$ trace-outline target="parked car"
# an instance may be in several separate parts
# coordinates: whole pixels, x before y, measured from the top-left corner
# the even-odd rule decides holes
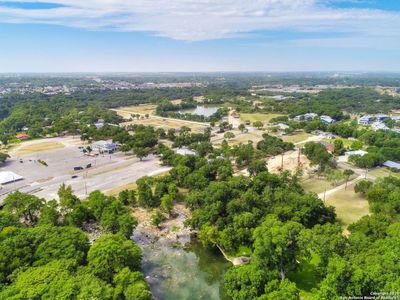
[[[74,166],[74,171],[84,170],[83,169],[83,167],[79,166],[75,167]]]

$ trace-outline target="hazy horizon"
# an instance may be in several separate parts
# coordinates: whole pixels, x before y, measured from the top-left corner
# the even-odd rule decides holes
[[[398,55],[400,48],[400,2],[385,0],[375,1],[365,0],[259,0],[248,3],[236,0],[211,1],[207,0],[172,0],[167,2],[158,0],[140,0],[129,3],[123,0],[100,1],[52,0],[40,2],[33,0],[0,0],[0,35],[2,39],[0,50],[0,72],[15,73],[127,72],[131,73],[144,72],[400,72],[400,61]]]

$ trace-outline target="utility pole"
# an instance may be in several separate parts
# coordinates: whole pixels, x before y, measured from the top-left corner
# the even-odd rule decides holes
[[[301,147],[299,147],[298,156],[298,167],[300,167],[301,163]]]
[[[87,169],[84,177],[85,194],[86,196],[87,194],[87,182],[86,181],[88,172]]]

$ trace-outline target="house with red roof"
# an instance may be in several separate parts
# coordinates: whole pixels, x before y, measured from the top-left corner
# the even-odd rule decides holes
[[[26,140],[30,138],[30,135],[23,133],[19,134],[18,133],[15,137],[18,139],[22,140]]]

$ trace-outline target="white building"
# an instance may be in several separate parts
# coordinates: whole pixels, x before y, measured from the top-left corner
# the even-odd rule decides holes
[[[279,127],[280,130],[284,130],[289,128],[289,126],[285,124],[281,123],[279,123],[275,126]]]
[[[327,115],[321,115],[320,118],[321,121],[326,124],[331,124],[335,122],[336,121],[329,116]]]
[[[367,116],[363,116],[358,119],[358,124],[363,125],[369,125],[369,124],[373,119],[373,117],[369,115],[365,115]]]
[[[384,114],[380,114],[382,115],[378,115],[374,118],[378,121],[383,121],[389,118],[389,116]]]
[[[0,184],[6,184],[21,180],[23,179],[23,177],[11,171],[2,171],[4,172],[0,172]]]
[[[305,113],[307,114],[295,116],[293,119],[295,121],[301,121],[301,120],[303,116],[304,120],[312,120],[319,115],[316,114],[314,113]]]
[[[392,161],[387,161],[383,163],[383,165],[389,168],[394,169],[400,170],[400,164]]]
[[[92,148],[93,150],[97,150],[100,153],[106,153],[110,154],[115,152],[117,149],[117,145],[114,143],[108,141],[100,140],[102,141],[98,141],[92,144]]]
[[[347,156],[351,156],[356,155],[363,156],[368,153],[369,152],[367,152],[363,150],[356,150],[352,151],[349,151],[345,152],[346,157]]]
[[[375,130],[389,130],[389,129],[384,123],[377,121],[375,122],[370,126]]]
[[[193,155],[197,156],[198,155],[197,151],[188,149],[189,148],[180,148],[176,149],[175,153],[181,155]]]

